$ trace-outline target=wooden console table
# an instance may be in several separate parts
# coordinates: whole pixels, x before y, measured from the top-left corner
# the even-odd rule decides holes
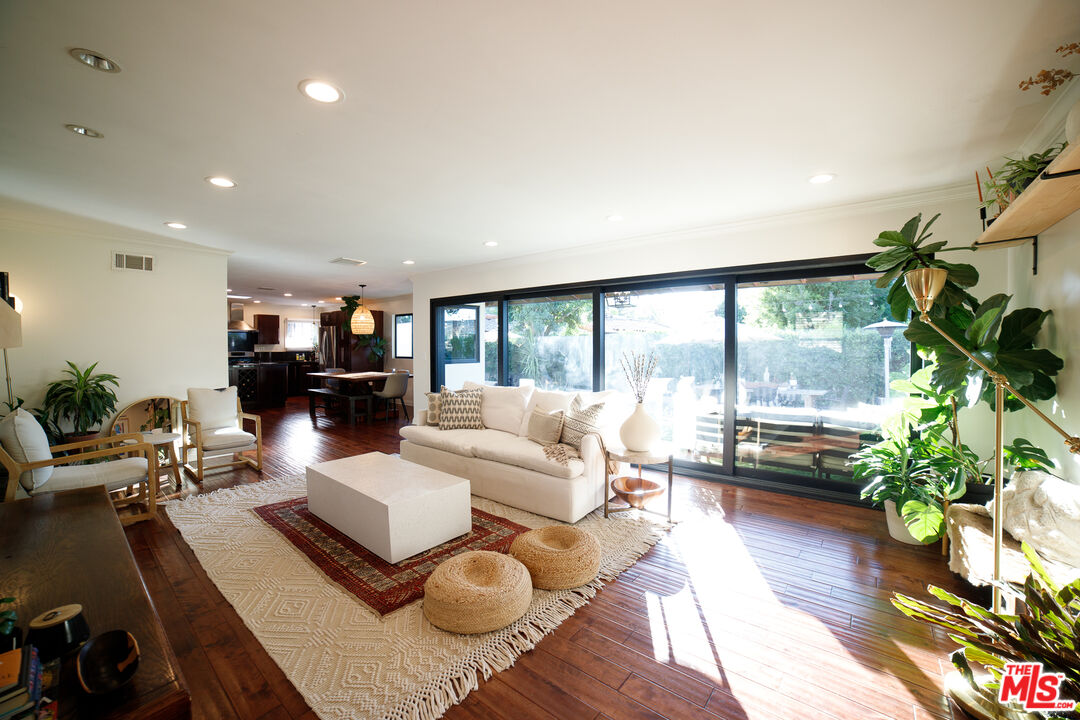
[[[53,607],[73,603],[81,604],[92,636],[113,629],[126,629],[136,638],[142,655],[133,681],[110,695],[93,697],[80,690],[72,654],[63,661],[60,686],[50,695],[58,700],[60,718],[169,720],[190,717],[190,698],[176,658],[148,596],[116,512],[102,486],[41,495],[0,505],[0,594],[15,597],[20,626],[24,628],[33,617]]]

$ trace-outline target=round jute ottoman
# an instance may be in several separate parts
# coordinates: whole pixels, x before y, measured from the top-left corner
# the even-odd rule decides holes
[[[423,615],[436,627],[459,634],[475,634],[501,629],[521,617],[529,607],[532,597],[532,586],[529,573],[525,566],[508,555],[489,551],[471,551],[454,556],[440,564],[424,583]]]
[[[551,590],[574,588],[585,584],[596,578],[599,568],[601,553],[600,545],[596,538],[588,532],[572,526],[558,525],[531,530],[518,536],[511,545],[510,554],[528,568],[534,587]]]

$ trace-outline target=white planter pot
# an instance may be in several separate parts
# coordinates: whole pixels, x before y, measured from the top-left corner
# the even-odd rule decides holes
[[[650,450],[658,443],[661,433],[660,425],[646,413],[642,403],[637,403],[634,411],[622,425],[619,432],[621,441],[628,451],[646,452]]]
[[[919,541],[911,535],[906,526],[903,519],[899,514],[895,503],[891,500],[884,501],[885,512],[889,533],[892,538],[903,543],[915,545],[922,545],[926,544]]]

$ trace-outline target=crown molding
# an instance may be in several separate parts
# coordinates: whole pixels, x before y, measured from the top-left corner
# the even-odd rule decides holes
[[[197,244],[147,232],[28,203],[9,197],[0,197],[0,227],[19,232],[45,231],[65,237],[115,244],[128,243],[222,256],[232,255],[233,251]],[[92,229],[80,226],[80,222],[90,223],[103,229]],[[45,219],[42,215],[61,216],[57,219]]]
[[[1069,112],[1076,103],[1080,101],[1080,79],[1074,78],[1062,89],[1057,92],[1057,96],[1051,106],[1034,127],[1018,148],[1018,152],[1025,156],[1045,149],[1053,144],[1064,140],[1066,118]]]
[[[976,201],[976,190],[971,182],[965,182],[896,194],[888,196],[834,205],[738,219],[712,225],[623,238],[548,250],[485,262],[443,268],[411,276],[415,287],[416,281],[428,275],[435,275],[468,267],[508,267],[556,253],[563,257],[573,257],[608,250],[625,251],[630,248],[659,243],[700,240],[728,235],[739,231],[834,219],[900,209],[924,208],[928,205],[960,201]]]

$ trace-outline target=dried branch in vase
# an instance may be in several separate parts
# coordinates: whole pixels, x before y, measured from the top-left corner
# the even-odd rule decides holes
[[[624,352],[621,359],[621,364],[625,374],[628,384],[638,403],[643,403],[648,386],[657,363],[656,355],[652,354]]]
[[[1075,77],[1076,73],[1066,69],[1053,68],[1049,70],[1042,70],[1036,75],[1020,82],[1018,87],[1023,91],[1040,86],[1042,95],[1049,95],[1059,87]],[[1074,42],[1057,47],[1056,52],[1063,57],[1068,57],[1075,54],[1080,55],[1080,43]]]

